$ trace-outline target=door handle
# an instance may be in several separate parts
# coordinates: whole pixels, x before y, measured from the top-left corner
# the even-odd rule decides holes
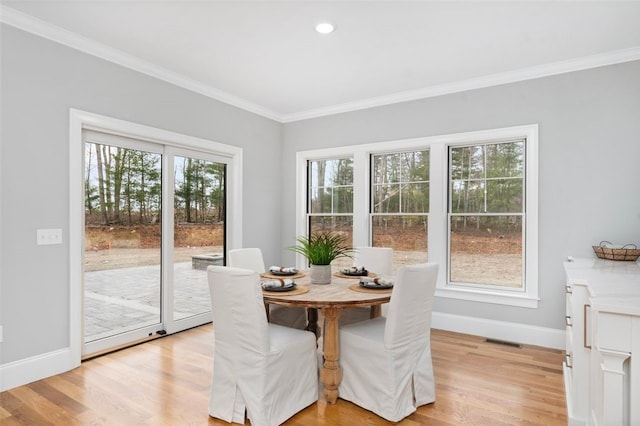
[[[584,348],[591,349],[591,345],[587,345],[587,339],[588,335],[587,328],[587,312],[589,307],[590,309],[591,305],[586,303],[583,307],[583,344]]]

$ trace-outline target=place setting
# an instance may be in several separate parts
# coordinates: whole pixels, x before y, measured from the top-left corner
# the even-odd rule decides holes
[[[357,279],[364,277],[373,278],[377,277],[377,274],[369,271],[363,266],[355,266],[348,268],[344,268],[334,273],[333,275],[340,278]]]
[[[368,293],[391,293],[394,285],[393,280],[388,278],[376,277],[375,278],[362,276],[360,278],[358,283],[351,284],[348,288],[354,291]]]
[[[305,276],[305,274],[294,267],[272,266],[266,271],[260,275],[264,278],[269,278],[276,279],[285,277],[290,279],[301,278]]]
[[[303,285],[298,285],[292,278],[277,278],[273,279],[263,280],[261,283],[261,287],[264,295],[285,296],[303,294],[309,291],[308,287]]]

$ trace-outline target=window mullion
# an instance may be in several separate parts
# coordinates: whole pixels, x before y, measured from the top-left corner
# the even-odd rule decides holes
[[[369,207],[370,167],[369,154],[366,152],[355,152],[353,158],[353,246],[366,246],[370,245],[370,238],[368,222]]]
[[[439,268],[437,286],[444,287],[447,280],[447,263],[448,241],[448,218],[447,214],[448,210],[448,188],[447,184],[448,160],[447,145],[438,143],[430,145],[430,213],[428,219],[428,245],[429,249],[428,258],[430,262],[438,263],[441,267]]]

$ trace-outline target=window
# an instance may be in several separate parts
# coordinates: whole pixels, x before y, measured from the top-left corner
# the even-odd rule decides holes
[[[457,285],[475,285],[500,286],[506,289],[522,290],[524,283],[523,269],[524,263],[524,227],[525,140],[508,142],[449,147],[449,177],[448,216],[449,248],[448,252],[449,266],[449,283]]]
[[[394,266],[428,261],[440,264],[436,296],[525,307],[536,307],[538,299],[537,270],[537,124],[507,128],[301,152],[297,154],[298,216],[309,220],[295,224],[297,235],[305,235],[309,229],[320,228],[352,232],[353,244],[394,247]],[[326,169],[320,174],[321,163]]]
[[[308,162],[308,234],[319,231],[326,232],[335,232],[344,235],[347,242],[352,243],[353,225],[353,160],[349,158],[314,160]],[[337,262],[345,259],[338,259]]]
[[[372,246],[389,247],[394,248],[394,266],[427,262],[429,194],[429,150],[420,150],[407,152],[376,154],[371,155],[371,208],[370,225]]]

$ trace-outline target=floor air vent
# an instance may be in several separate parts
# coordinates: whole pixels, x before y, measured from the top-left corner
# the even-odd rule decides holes
[[[495,339],[488,338],[484,340],[487,343],[497,344],[516,348],[520,348],[522,347],[520,344],[513,342],[506,341]]]

